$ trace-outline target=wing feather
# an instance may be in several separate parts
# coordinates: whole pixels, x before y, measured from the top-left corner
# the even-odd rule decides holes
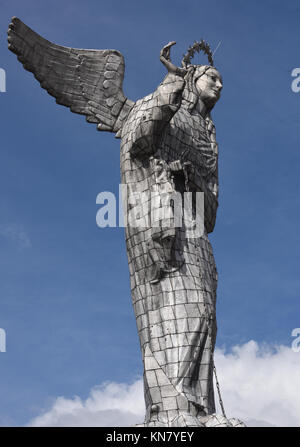
[[[122,89],[125,69],[124,59],[121,53],[116,50],[90,50],[70,48],[54,44],[37,34],[19,19],[14,17],[9,27],[8,34],[9,49],[17,55],[18,59],[28,71],[32,72],[41,85],[49,94],[55,98],[57,103],[70,108],[72,112],[85,115],[88,122],[98,124],[98,129],[114,132],[118,132],[134,103],[126,98]]]

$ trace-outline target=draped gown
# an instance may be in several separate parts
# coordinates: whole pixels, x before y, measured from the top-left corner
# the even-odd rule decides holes
[[[175,75],[168,75],[155,92],[136,102],[122,129],[121,156],[121,170],[122,182],[126,187],[127,196],[123,198],[124,208],[127,212],[126,240],[130,275],[132,298],[144,364],[144,384],[146,408],[145,425],[201,425],[199,417],[215,413],[213,383],[213,353],[216,335],[216,301],[217,273],[213,253],[207,235],[214,227],[218,202],[217,150],[214,128],[209,114],[200,115],[197,108],[191,109],[190,95],[180,78]],[[182,197],[187,192],[204,192],[204,230],[202,234],[190,237],[185,224],[180,227],[174,226],[174,204],[167,202],[169,224],[153,223],[154,209],[161,197],[179,193]],[[195,218],[195,202],[191,214],[190,219]],[[134,226],[133,214],[139,224]],[[168,94],[171,86],[173,94]]]

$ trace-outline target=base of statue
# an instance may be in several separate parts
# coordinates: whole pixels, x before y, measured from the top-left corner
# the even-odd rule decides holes
[[[163,420],[158,417],[157,418],[146,423],[136,425],[136,427],[246,427],[246,425],[240,420],[236,418],[232,418],[228,419],[222,415],[218,414],[213,414],[205,416],[197,417],[197,418],[187,413],[186,414],[182,413],[170,421]]]

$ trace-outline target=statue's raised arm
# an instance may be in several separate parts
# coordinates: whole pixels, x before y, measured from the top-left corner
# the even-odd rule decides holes
[[[70,48],[54,44],[37,34],[19,19],[14,16],[8,30],[8,37],[9,49],[16,54],[26,70],[32,72],[43,88],[51,95],[56,98],[56,103],[69,107],[72,112],[85,115],[88,122],[97,124],[99,130],[108,131],[116,133],[121,129],[123,123],[134,103],[126,98],[122,88],[125,67],[123,55],[118,50],[94,50]]]

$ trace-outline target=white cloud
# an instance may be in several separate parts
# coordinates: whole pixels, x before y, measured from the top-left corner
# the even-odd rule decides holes
[[[300,394],[299,390],[300,380],[300,353],[294,352],[290,347],[284,346],[273,347],[266,345],[258,346],[257,342],[251,341],[243,345],[234,347],[229,354],[217,349],[215,357],[223,400],[229,417],[237,417],[253,425],[300,426]]]
[[[265,345],[259,347],[256,342],[251,341],[243,345],[236,346],[228,353],[219,349],[215,352],[215,360],[225,408],[228,417],[236,417],[244,421],[250,426],[300,426],[300,394],[299,390],[300,374],[300,353],[293,352],[291,348],[286,346],[272,347]],[[30,422],[28,426],[128,426],[143,422],[144,408],[142,380],[138,380],[131,385],[114,383],[105,383],[92,389],[88,398],[84,400],[78,397],[70,398],[58,397],[52,407]]]
[[[131,385],[115,383],[105,383],[92,389],[88,398],[84,400],[77,396],[72,399],[62,397],[58,397],[50,410],[33,419],[28,425],[36,427],[41,426],[121,426],[129,426],[143,422],[145,405],[144,404],[142,380],[138,380]]]

